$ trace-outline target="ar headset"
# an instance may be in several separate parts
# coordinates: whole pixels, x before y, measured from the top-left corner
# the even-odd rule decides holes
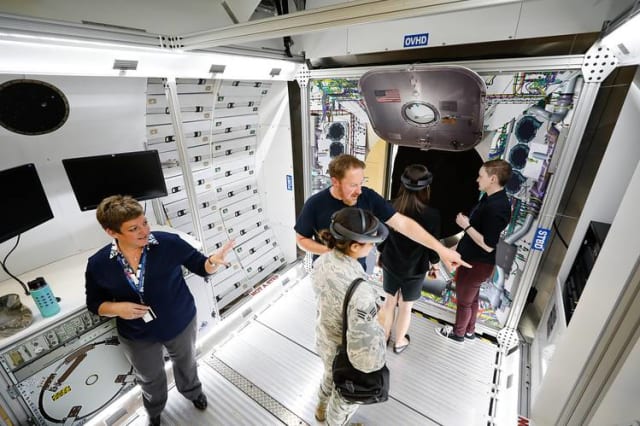
[[[426,174],[424,177],[418,180],[413,180],[407,176],[407,171],[404,172],[401,177],[401,182],[405,188],[411,191],[419,191],[427,187],[432,183],[433,179],[433,175],[425,168]]]
[[[387,227],[374,216],[373,219],[375,226],[372,230],[362,233],[356,233],[335,222],[335,218],[338,212],[335,212],[331,218],[331,223],[329,229],[331,233],[336,240],[349,240],[364,243],[379,243],[383,241],[387,238],[389,232]],[[363,210],[359,208],[353,208],[357,209],[360,215],[362,225],[361,229],[366,229],[366,218]]]

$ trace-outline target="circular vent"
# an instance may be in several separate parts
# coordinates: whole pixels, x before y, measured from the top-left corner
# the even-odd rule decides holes
[[[26,135],[39,135],[52,132],[61,127],[68,118],[69,110],[68,102],[64,94],[56,87],[43,81],[24,79],[8,81],[0,85],[0,125],[13,132]]]

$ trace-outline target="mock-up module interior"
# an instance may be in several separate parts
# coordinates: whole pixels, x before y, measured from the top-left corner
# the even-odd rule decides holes
[[[486,93],[486,86],[483,79],[476,73],[466,68],[458,66],[413,66],[403,70],[373,70],[366,73],[360,79],[359,86],[366,105],[371,125],[378,136],[390,143],[424,149],[435,149],[451,151],[463,151],[471,149],[481,141],[482,137],[484,108]]]

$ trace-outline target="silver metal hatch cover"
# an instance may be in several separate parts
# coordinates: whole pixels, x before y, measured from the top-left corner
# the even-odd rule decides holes
[[[481,141],[486,93],[485,81],[476,72],[461,66],[413,65],[402,69],[371,70],[362,75],[359,85],[372,127],[378,136],[390,143],[424,149],[434,149],[450,151],[463,151],[471,149]]]

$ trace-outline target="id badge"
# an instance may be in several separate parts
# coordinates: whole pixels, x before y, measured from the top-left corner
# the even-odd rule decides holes
[[[146,323],[150,322],[157,318],[156,314],[154,312],[150,306],[149,309],[142,318],[145,322]]]

